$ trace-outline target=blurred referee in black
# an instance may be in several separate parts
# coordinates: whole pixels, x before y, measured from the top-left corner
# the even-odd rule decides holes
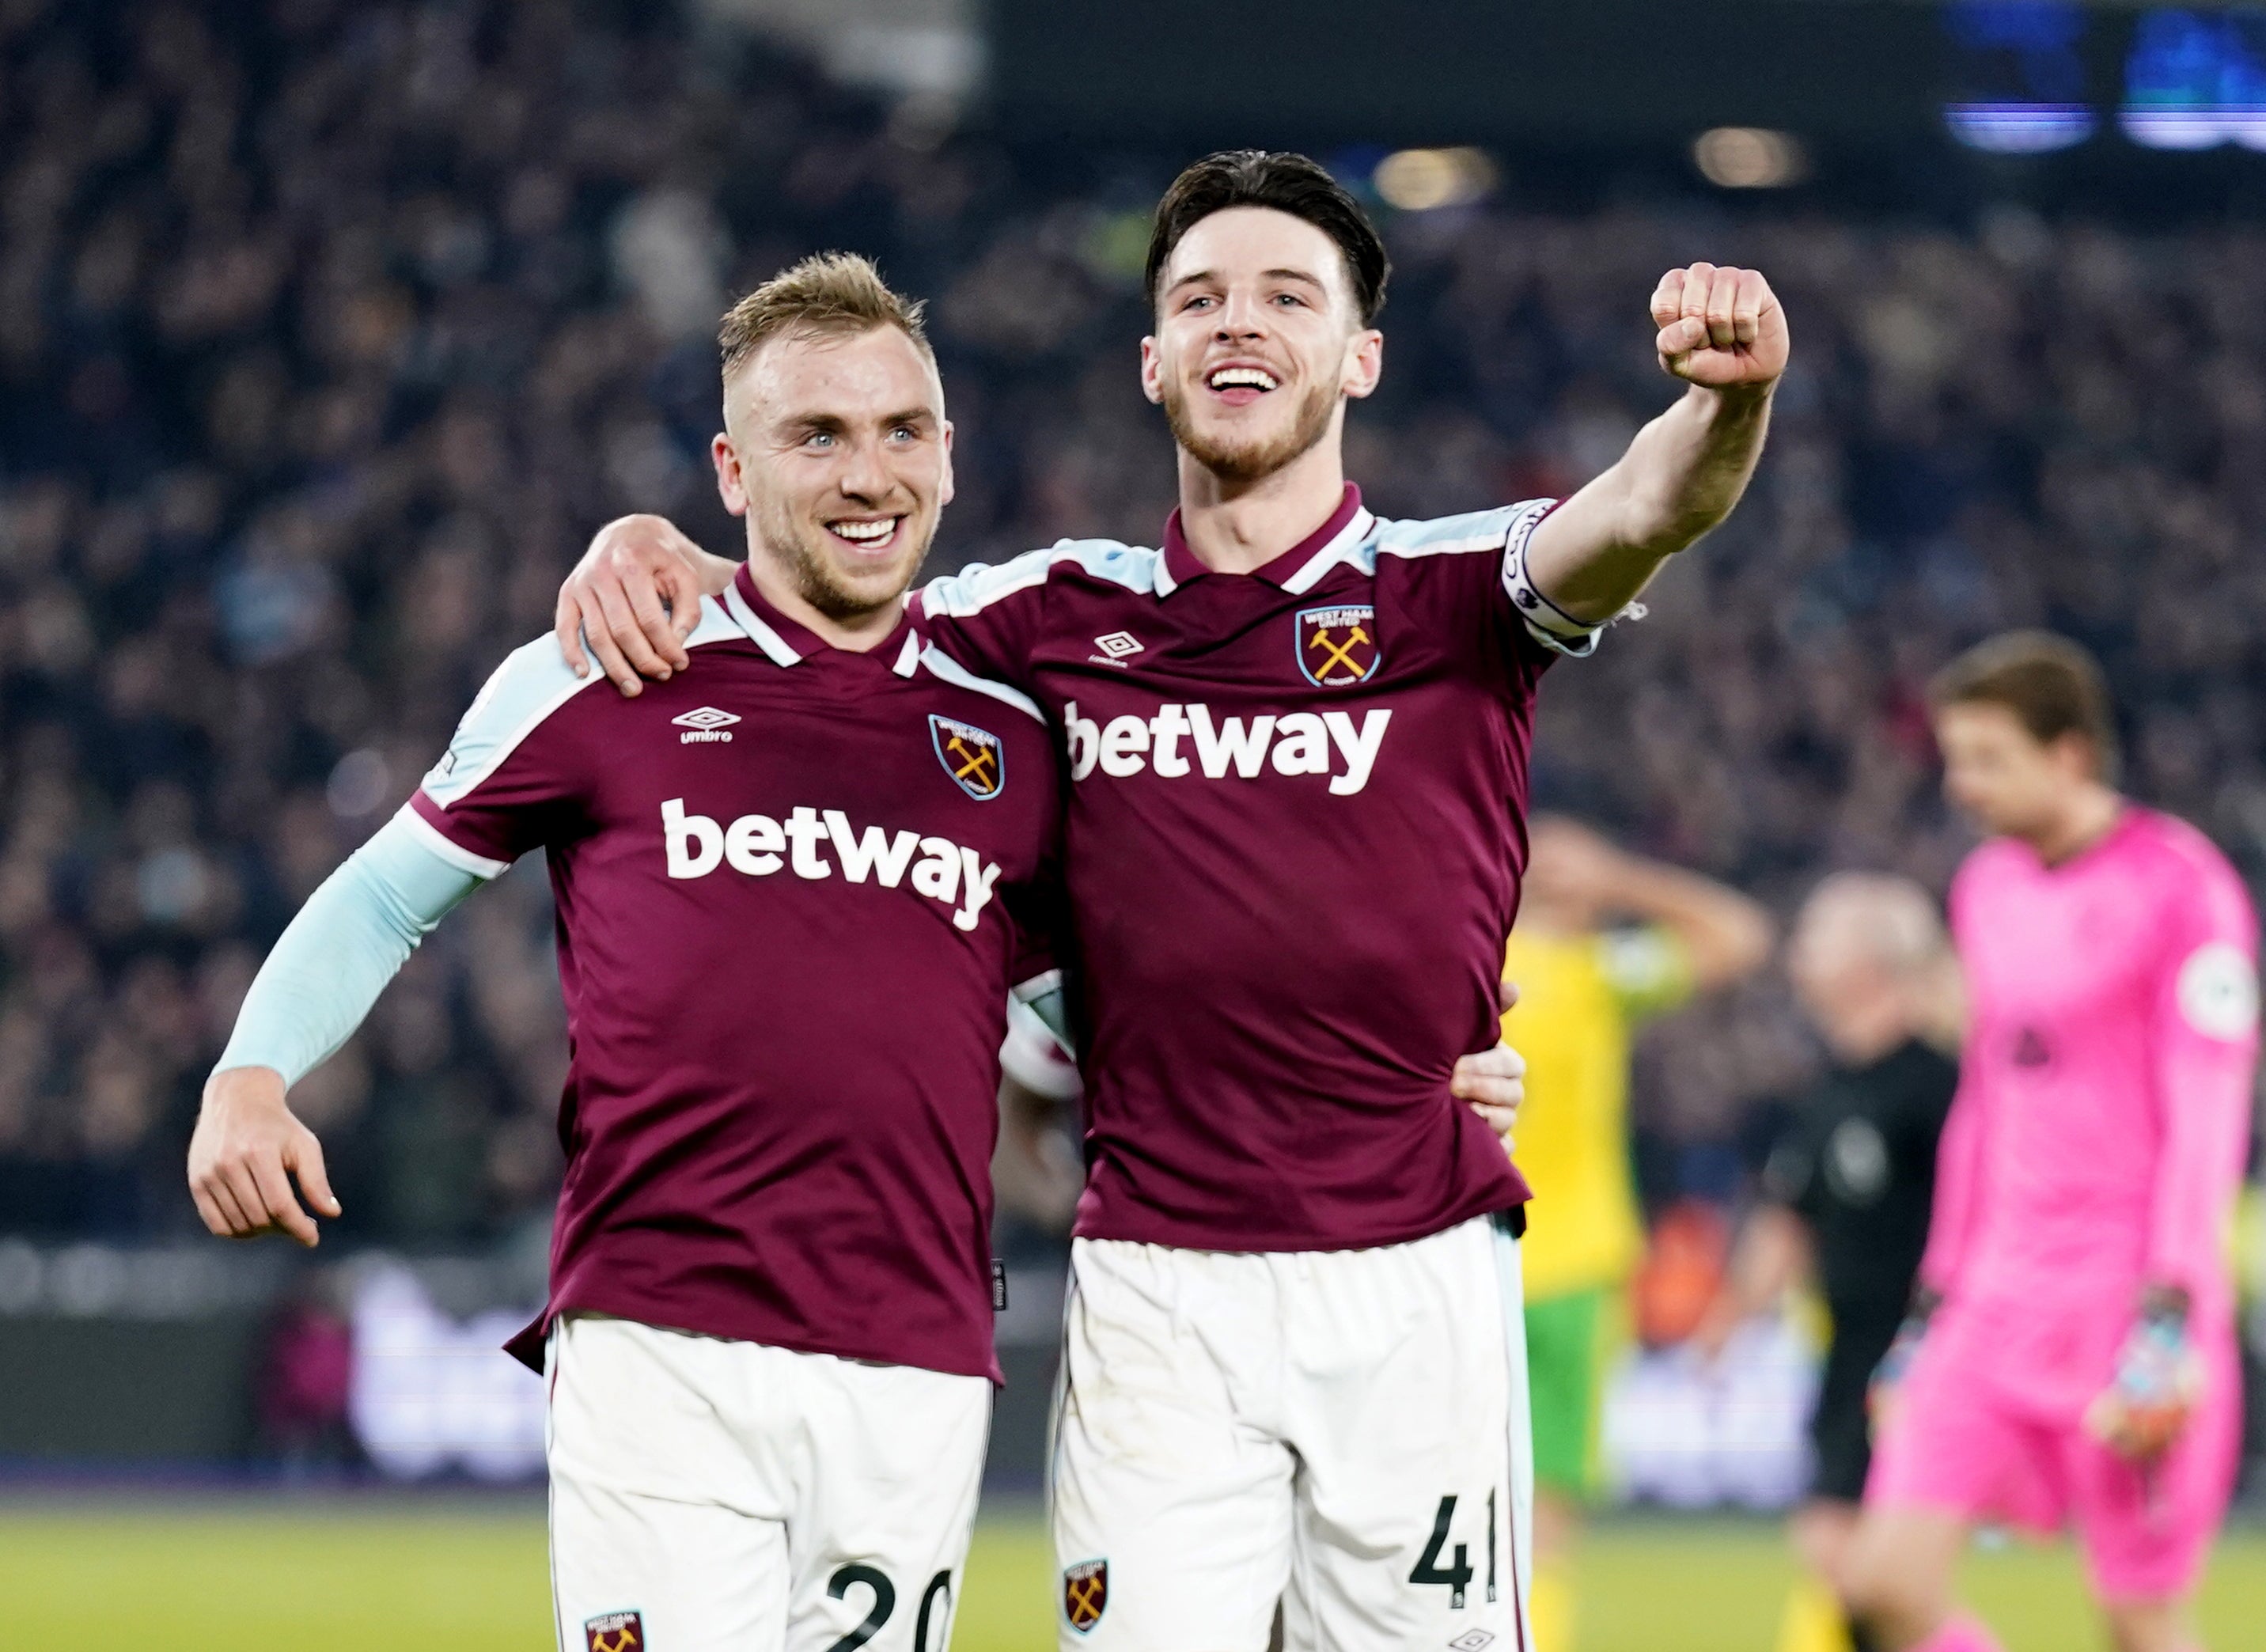
[[[1789,947],[1788,970],[1795,992],[1828,1046],[1832,1064],[1805,1100],[1765,1168],[1761,1202],[1742,1231],[1727,1288],[1700,1334],[1703,1345],[1718,1351],[1741,1321],[1774,1307],[1800,1276],[1814,1276],[1831,1317],[1831,1336],[1810,1429],[1816,1464],[1809,1493],[1791,1520],[1790,1535],[1810,1574],[1789,1602],[1779,1646],[1789,1652],[1868,1651],[1840,1611],[1839,1575],[1870,1461],[1866,1391],[1905,1312],[1927,1234],[1939,1135],[1956,1085],[1957,976],[1934,901],[1906,879],[1853,872],[1826,879],[1804,904]]]

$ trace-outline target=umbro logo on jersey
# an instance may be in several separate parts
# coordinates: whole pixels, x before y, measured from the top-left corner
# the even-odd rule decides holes
[[[1446,1643],[1452,1652],[1481,1652],[1497,1638],[1489,1632],[1480,1629],[1472,1629]]]
[[[1123,714],[1103,723],[1081,715],[1074,700],[1064,708],[1073,781],[1085,781],[1098,769],[1107,778],[1127,778],[1148,770],[1166,779],[1198,773],[1208,778],[1257,778],[1266,768],[1283,776],[1329,776],[1327,791],[1341,797],[1359,793],[1370,782],[1392,712],[1385,708],[1369,710],[1357,723],[1352,714],[1339,711],[1216,718],[1207,704],[1164,704],[1149,718]]]
[[[1144,649],[1144,645],[1128,632],[1121,630],[1094,638],[1095,646],[1112,661],[1122,660]]]
[[[998,736],[984,729],[933,713],[928,716],[934,750],[947,773],[967,793],[978,800],[988,800],[998,795],[1004,786],[1004,744]]]
[[[1294,616],[1299,669],[1310,683],[1321,687],[1344,686],[1364,682],[1376,672],[1379,659],[1373,606],[1342,605],[1301,610]]]
[[[585,1630],[587,1652],[644,1652],[647,1644],[642,1631],[641,1613],[634,1611],[609,1613],[586,1620]]]
[[[729,726],[742,720],[738,715],[713,707],[705,706],[671,719],[673,724],[687,731],[681,735],[681,743],[728,742],[734,738],[728,731]]]

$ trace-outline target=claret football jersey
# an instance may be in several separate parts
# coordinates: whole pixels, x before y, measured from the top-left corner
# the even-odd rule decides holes
[[[1557,653],[1588,653],[1593,633],[1553,610],[1524,577],[1524,547],[1548,501],[1431,522],[1380,522],[1352,489],[1317,532],[1251,575],[1208,572],[1170,523],[1160,550],[1075,541],[929,584],[914,603],[922,629],[967,667],[1031,694],[1056,727],[1067,761],[1064,873],[1086,1097],[1090,1174],[1078,1223],[1080,1234],[1218,1251],[1333,1249],[1403,1242],[1524,1202],[1527,1191],[1496,1137],[1448,1088],[1454,1062],[1496,1042],[1498,967],[1517,903],[1534,689]]]
[[[437,852],[486,876],[537,847],[548,854],[572,1059],[559,1122],[566,1155],[546,1314],[513,1345],[532,1364],[551,1317],[574,1309],[787,1349],[994,1377],[988,1233],[999,1053],[1010,987],[1048,966],[1034,954],[1028,906],[1047,885],[1058,796],[1056,757],[1028,697],[960,669],[907,625],[871,654],[833,649],[764,601],[744,570],[691,636],[692,668],[631,699],[571,673],[548,636],[514,653],[484,690],[410,806]]]

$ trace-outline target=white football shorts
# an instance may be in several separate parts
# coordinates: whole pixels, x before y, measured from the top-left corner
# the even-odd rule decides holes
[[[552,1570],[560,1652],[818,1652],[842,1646],[874,1652],[945,1652],[961,1585],[986,1448],[992,1396],[987,1379],[819,1356],[577,1313],[554,1325],[548,1349]]]
[[[1533,1478],[1517,1241],[1494,1218],[1481,1218],[1409,1244],[1342,1252],[1230,1254],[1107,1239],[1076,1241],[1049,1473],[1060,1646],[1098,1652],[1265,1652],[1279,1604],[1286,1652],[1533,1652],[1527,1626]]]

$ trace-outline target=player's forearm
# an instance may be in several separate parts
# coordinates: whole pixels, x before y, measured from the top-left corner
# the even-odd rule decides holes
[[[2211,1284],[2224,1276],[2227,1224],[2240,1178],[2252,1120],[2251,1059],[2246,1051],[2211,1041],[2211,1046],[2176,1063],[2165,1078],[2167,1120],[2153,1193],[2145,1275],[2150,1286],[2193,1297],[2215,1294]]]
[[[1615,888],[1615,903],[1634,916],[1661,925],[1678,936],[1692,962],[1697,985],[1705,990],[1749,976],[1767,961],[1775,939],[1775,927],[1765,908],[1736,890],[1680,867],[1626,855]]]
[[[1949,1295],[1954,1289],[1982,1195],[1984,1140],[1981,1096],[1963,1082],[1948,1111],[1939,1138],[1936,1172],[1927,1237],[1918,1276],[1918,1284],[1938,1298]]]
[[[1686,547],[1726,518],[1748,486],[1768,431],[1770,390],[1724,391],[1692,385],[1678,401],[1641,430],[1622,458],[1570,497],[1536,529],[1528,553],[1529,575],[1551,602],[1575,619],[1596,624],[1611,619],[1638,595],[1667,557]]]
[[[273,949],[251,986],[216,1071],[254,1066],[274,1069],[291,1085],[346,1042],[421,939],[481,879],[444,860],[420,841],[415,830],[398,815],[346,861],[311,897]]]

